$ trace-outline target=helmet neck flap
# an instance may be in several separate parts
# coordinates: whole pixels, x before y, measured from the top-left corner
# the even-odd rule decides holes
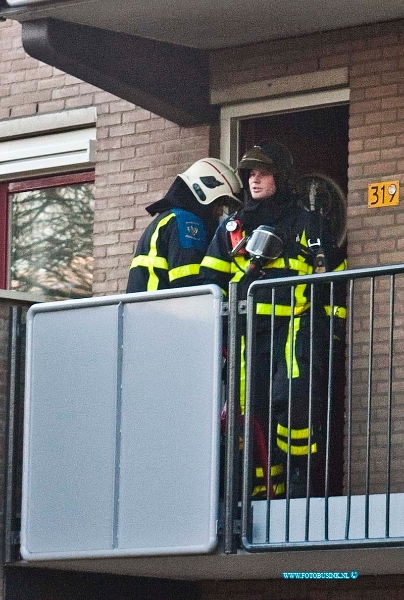
[[[194,195],[182,179],[178,175],[164,197],[157,201],[146,207],[147,212],[153,216],[174,208],[180,208],[190,212],[202,220],[207,230],[207,233],[212,235],[217,225],[217,218],[213,216],[213,204],[204,206],[197,201]]]

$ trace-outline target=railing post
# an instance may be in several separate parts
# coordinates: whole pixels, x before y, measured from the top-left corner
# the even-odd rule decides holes
[[[235,553],[237,549],[236,544],[235,522],[237,513],[240,486],[239,465],[239,442],[237,432],[238,425],[237,420],[239,412],[240,384],[240,337],[241,333],[240,320],[238,314],[238,284],[233,282],[229,286],[228,340],[227,345],[227,407],[226,430],[225,459],[224,506],[225,510],[224,517],[224,551],[228,554]]]
[[[23,400],[21,387],[23,342],[22,329],[22,307],[11,306],[10,311],[9,342],[8,360],[9,364],[8,371],[8,391],[6,421],[6,441],[5,480],[4,541],[4,560],[6,564],[18,559],[20,520],[20,491],[21,483],[19,473],[21,460],[22,442]]]

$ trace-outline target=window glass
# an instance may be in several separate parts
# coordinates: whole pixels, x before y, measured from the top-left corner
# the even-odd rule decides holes
[[[9,271],[9,288],[21,292],[40,293],[48,299],[60,299],[88,297],[92,295],[93,251],[93,184],[91,180],[74,182],[65,177],[65,181],[60,185],[52,185],[52,179],[48,181],[42,180],[33,186],[15,185],[16,189],[10,188],[9,194],[11,225]]]

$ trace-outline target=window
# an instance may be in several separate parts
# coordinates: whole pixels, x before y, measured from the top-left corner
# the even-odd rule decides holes
[[[22,292],[38,293],[49,299],[83,298],[92,295],[93,231],[93,193],[94,171],[81,172],[5,183],[0,184],[1,212],[0,242],[5,250],[7,237],[9,241],[8,261],[3,258],[1,266],[0,283],[3,287]]]
[[[0,288],[40,295],[49,300],[87,297],[92,295],[93,193],[96,133],[96,107],[89,107],[60,112],[0,121]]]

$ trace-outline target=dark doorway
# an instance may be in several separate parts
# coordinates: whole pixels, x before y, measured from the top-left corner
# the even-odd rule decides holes
[[[260,141],[267,138],[274,138],[285,144],[293,154],[297,175],[316,172],[326,175],[338,183],[345,194],[347,193],[348,147],[348,127],[349,105],[338,105],[273,115],[240,120],[240,132],[239,158],[249,148]]]

